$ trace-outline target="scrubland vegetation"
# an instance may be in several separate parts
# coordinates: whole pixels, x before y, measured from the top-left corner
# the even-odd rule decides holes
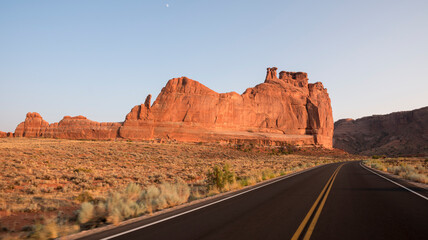
[[[428,184],[428,159],[414,158],[384,158],[374,157],[370,160],[363,161],[364,164],[372,168],[393,174],[401,177],[408,180],[421,183]]]
[[[44,239],[53,238],[82,230],[110,224],[117,224],[124,220],[145,214],[151,214],[159,210],[234,189],[238,189],[265,180],[313,166],[353,158],[345,153],[318,149],[298,149],[291,146],[273,148],[250,145],[235,145],[112,141],[86,141],[16,138],[18,139],[0,139],[0,216],[0,237],[7,239],[22,238]]]

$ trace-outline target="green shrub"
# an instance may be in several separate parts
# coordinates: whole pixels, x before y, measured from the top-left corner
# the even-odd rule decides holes
[[[81,193],[76,197],[75,196],[75,200],[76,200],[82,203],[84,202],[88,202],[93,201],[93,197],[92,196],[89,192],[85,191]]]
[[[276,175],[271,169],[266,169],[262,171],[262,180],[266,180],[271,179],[277,176]]]
[[[230,165],[226,164],[222,166],[224,167],[215,166],[212,170],[207,173],[207,184],[209,189],[213,189],[211,188],[216,187],[220,190],[224,189],[225,186],[234,182],[235,180],[235,175],[230,169]]]

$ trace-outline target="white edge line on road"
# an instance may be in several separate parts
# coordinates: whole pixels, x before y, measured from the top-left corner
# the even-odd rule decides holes
[[[222,202],[227,200],[241,195],[255,190],[272,184],[283,180],[303,173],[317,168],[326,165],[321,165],[308,169],[282,177],[276,180],[261,185],[242,192],[216,201],[196,208],[177,214],[157,221],[141,226],[132,229],[104,238],[100,240],[105,240],[112,239],[116,237],[130,233],[159,223],[184,215],[188,213],[193,212],[206,207]]]
[[[426,200],[428,200],[428,197],[427,197],[416,192],[396,182],[391,180],[388,178],[370,169],[362,164],[362,162],[360,162],[360,165],[365,169],[385,179],[405,189],[419,196],[420,197],[421,197]]]

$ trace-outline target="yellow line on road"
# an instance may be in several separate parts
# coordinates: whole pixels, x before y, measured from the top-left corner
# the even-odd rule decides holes
[[[327,191],[318,209],[305,235],[304,240],[309,240],[314,229],[318,219],[320,215],[327,198],[334,182],[337,175],[340,169],[343,165],[343,164],[339,166]]]
[[[300,236],[302,232],[307,224],[315,209],[318,204],[321,200],[322,199],[322,201],[311,223],[305,235],[304,240],[308,240],[310,237],[315,227],[317,221],[324,205],[328,195],[330,191],[334,181],[340,169],[344,164],[342,164],[336,169],[326,184],[316,200],[309,211],[291,239],[292,240],[297,240]],[[322,198],[324,194],[326,192],[324,198]]]

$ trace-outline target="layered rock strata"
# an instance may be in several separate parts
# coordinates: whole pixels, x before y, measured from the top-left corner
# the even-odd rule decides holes
[[[329,95],[321,83],[308,84],[307,74],[302,72],[287,72],[283,71],[277,76],[277,68],[268,68],[265,82],[247,90],[241,95],[235,92],[223,93],[217,93],[198,82],[185,77],[170,79],[155,101],[151,105],[151,95],[147,96],[145,103],[134,107],[126,117],[124,123],[99,123],[91,121],[82,116],[74,117],[66,117],[58,123],[49,124],[36,113],[28,113],[25,121],[16,128],[15,136],[64,138],[75,139],[113,139],[117,138],[141,140],[166,139],[181,141],[205,142],[210,141],[222,142],[222,141],[239,143],[248,142],[267,144],[282,144],[286,143],[306,145],[319,145],[328,148],[332,148],[333,125],[332,112]]]
[[[354,120],[352,119],[343,119],[335,122],[334,137],[334,147],[341,149],[354,154],[373,155],[404,156],[428,156],[428,107],[412,110],[414,111],[397,112],[385,115],[375,115]]]
[[[113,139],[118,137],[118,131],[122,123],[107,123],[109,122],[100,123],[89,120],[85,117],[81,116],[72,117],[66,116],[59,122],[50,124],[46,121],[37,113],[28,113],[24,122],[20,123],[17,127],[14,134],[15,137],[39,137],[54,138],[75,139],[104,140]]]

